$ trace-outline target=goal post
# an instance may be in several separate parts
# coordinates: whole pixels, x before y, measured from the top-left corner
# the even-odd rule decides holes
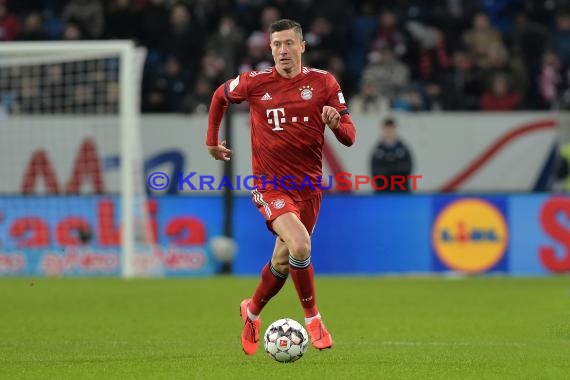
[[[49,243],[19,239],[31,231],[37,235],[35,228],[21,222],[25,233],[8,237],[6,244],[14,249],[31,248],[45,253],[79,244],[70,231],[79,231],[81,236],[88,235],[101,246],[109,245],[118,238],[120,246],[118,274],[126,278],[146,275],[136,268],[137,245],[148,245],[142,251],[152,252],[154,243],[146,208],[146,189],[140,128],[140,99],[145,50],[137,47],[131,40],[99,41],[15,42],[0,44],[0,134],[6,138],[0,138],[0,170],[3,176],[11,179],[0,186],[0,196],[14,196],[33,212],[46,207],[49,221],[45,223],[50,230]],[[89,221],[94,211],[77,210],[77,206],[88,208],[89,195],[117,196],[121,205],[113,212],[120,217],[119,226],[103,226],[111,231],[104,236],[91,237],[96,229]],[[84,150],[86,140],[96,146],[97,159],[91,158],[89,146]],[[59,218],[66,220],[62,233]],[[67,272],[65,267],[58,274],[63,275],[76,269]],[[17,225],[22,217],[11,222]],[[53,243],[53,235],[57,235],[57,241]],[[68,221],[73,217],[76,224]]]

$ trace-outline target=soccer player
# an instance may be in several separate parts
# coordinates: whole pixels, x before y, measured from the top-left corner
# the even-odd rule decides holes
[[[219,126],[229,103],[249,102],[250,111],[253,175],[257,177],[252,194],[252,200],[266,220],[267,228],[277,237],[271,260],[262,268],[260,281],[251,298],[243,300],[240,305],[240,313],[244,323],[241,339],[243,349],[246,354],[253,355],[257,350],[261,326],[260,314],[265,305],[280,291],[289,275],[291,276],[304,312],[306,326],[313,346],[320,350],[332,347],[333,341],[323,322],[316,303],[313,267],[311,263],[311,235],[315,226],[320,208],[322,196],[318,180],[322,173],[322,150],[325,139],[325,126],[332,130],[337,139],[346,146],[351,146],[355,140],[356,131],[349,115],[341,89],[334,76],[325,71],[302,66],[301,56],[306,51],[300,24],[292,20],[282,19],[269,26],[271,52],[276,65],[268,69],[243,73],[219,86],[213,96],[209,112],[206,145],[210,155],[217,160],[230,160],[232,153],[224,141],[218,142]],[[286,177],[296,183],[281,181]],[[302,181],[309,179],[312,186]]]

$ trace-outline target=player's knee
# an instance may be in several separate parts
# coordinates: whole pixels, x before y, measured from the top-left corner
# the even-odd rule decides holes
[[[289,250],[290,255],[294,258],[298,260],[306,260],[310,256],[311,248],[310,239],[294,239],[287,243]]]

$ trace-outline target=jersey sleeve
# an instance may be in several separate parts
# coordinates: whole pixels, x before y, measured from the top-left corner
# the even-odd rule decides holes
[[[238,104],[248,99],[248,84],[249,73],[243,73],[232,79],[228,80],[220,85],[214,92],[208,113],[208,127],[206,139],[206,146],[218,146],[218,141],[219,129],[221,121],[230,103],[234,103]]]
[[[348,114],[348,110],[346,102],[343,94],[339,84],[336,79],[332,74],[328,73],[327,78],[327,90],[328,96],[326,105],[333,107],[339,112],[341,116]]]
[[[352,121],[341,89],[335,77],[329,73],[327,79],[328,97],[326,105],[333,107],[340,113],[340,120],[338,128],[334,129],[333,132],[338,141],[347,146],[350,146],[354,144],[356,137],[356,130]]]
[[[249,73],[242,73],[233,79],[226,81],[224,85],[224,93],[229,102],[238,104],[248,99],[248,85]]]

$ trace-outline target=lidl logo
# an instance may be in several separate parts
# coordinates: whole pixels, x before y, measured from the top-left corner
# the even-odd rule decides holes
[[[484,272],[498,263],[503,257],[507,249],[509,236],[507,223],[501,212],[491,203],[481,199],[468,198],[454,201],[449,204],[440,211],[435,220],[432,231],[432,237],[435,253],[442,263],[450,269],[472,273]]]

